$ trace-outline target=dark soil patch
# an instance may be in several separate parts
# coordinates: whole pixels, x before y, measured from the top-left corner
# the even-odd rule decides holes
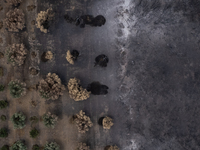
[[[36,7],[35,5],[30,5],[28,6],[27,7],[28,12],[29,11],[33,11]]]

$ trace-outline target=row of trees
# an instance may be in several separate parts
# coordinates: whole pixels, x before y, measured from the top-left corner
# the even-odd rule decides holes
[[[1,147],[1,150],[27,150],[27,147],[24,141],[20,140],[18,141],[16,141],[13,145],[9,147],[8,145],[5,145]],[[44,147],[42,147],[42,150],[60,150],[60,146],[55,142],[47,142]],[[37,145],[33,145],[32,148],[32,150],[40,150],[41,148],[41,147],[36,144]]]
[[[54,73],[48,73],[45,79],[42,79],[37,86],[37,88],[42,98],[44,98],[47,100],[52,99],[50,100],[55,100],[59,98],[59,96],[63,95],[63,91],[65,90],[65,86],[61,83],[61,79]],[[69,96],[76,101],[80,101],[88,99],[90,96],[90,92],[83,88],[80,84],[80,80],[76,78],[71,78],[68,83]],[[27,90],[26,89],[26,84],[17,80],[13,80],[9,82],[8,87],[10,91],[10,95],[14,98],[19,98],[25,95]]]
[[[0,150],[27,150],[27,147],[24,141],[18,140],[20,141],[17,141],[11,146],[10,147],[7,145],[2,146]],[[32,150],[42,150],[40,149],[45,150],[60,150],[60,146],[55,142],[47,142],[44,147],[40,147],[40,146],[36,144],[32,146]],[[90,147],[85,143],[78,143],[76,150],[90,150]],[[118,147],[114,145],[115,146],[109,145],[111,146],[107,146],[106,145],[105,150],[119,150],[119,148]]]
[[[63,93],[65,86],[61,82],[60,78],[54,73],[53,74],[49,73],[45,79],[41,80],[37,86],[37,88],[42,98],[55,100],[59,98]],[[10,10],[6,15],[5,24],[9,30],[7,31],[18,32],[25,27],[25,15],[22,10],[15,8],[14,10]],[[6,51],[6,55],[8,60],[11,64],[15,66],[19,66],[23,65],[27,54],[27,50],[23,44],[14,44],[8,46]],[[68,83],[69,96],[76,101],[80,101],[88,99],[90,96],[91,92],[83,88],[80,84],[80,80],[76,78],[71,78]],[[39,28],[42,32],[47,33],[54,16],[52,9],[48,9],[47,11],[41,11],[36,19],[36,27]],[[80,133],[84,133],[89,130],[89,128],[93,126],[93,124],[88,116],[81,110],[78,114],[74,115],[74,121]],[[14,80],[9,82],[8,86],[10,93],[13,98],[19,98],[27,94],[26,84],[18,80]],[[11,118],[11,120],[14,126],[14,129],[23,129],[26,125],[26,116],[21,112],[19,112],[14,114]],[[59,118],[49,112],[42,116],[42,119],[45,126],[52,128],[54,128]],[[91,17],[93,21],[92,24],[95,24],[92,26],[99,26],[103,25],[106,21],[104,17],[100,15],[97,17],[88,16],[80,16],[75,23],[78,25],[85,20],[85,17]],[[23,141],[17,141],[11,146],[4,145],[1,150],[11,149],[9,150],[26,150],[27,148]],[[108,58],[104,55],[99,55],[95,60],[95,66],[98,65],[102,67],[106,67],[108,62]],[[59,150],[60,148],[58,144],[54,142],[50,142],[44,146],[44,150]],[[104,129],[109,129],[113,124],[111,118],[105,117],[102,122]],[[0,128],[0,137],[8,137],[8,129],[4,128]],[[89,150],[89,146],[84,143],[79,143],[77,150]],[[10,5],[16,6],[23,1],[21,0],[6,0]],[[30,132],[30,137],[35,138],[39,135],[39,131],[34,128]],[[0,102],[0,109],[6,108],[8,106],[8,102],[5,99]],[[76,58],[68,52],[67,59],[72,65]],[[30,118],[32,124],[35,123],[40,119],[34,116]],[[106,150],[119,150],[114,146],[108,146]],[[41,148],[37,145],[34,145],[32,149],[34,150],[38,150]],[[6,116],[2,115],[0,120],[6,120]],[[4,91],[4,85],[0,86],[0,91]],[[104,88],[105,91],[109,88]]]

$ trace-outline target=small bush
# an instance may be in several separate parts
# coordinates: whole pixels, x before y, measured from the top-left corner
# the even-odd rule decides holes
[[[4,85],[0,85],[0,91],[4,91],[5,87]]]
[[[0,131],[0,137],[3,137],[4,138],[8,136],[8,130],[5,128],[1,128]]]
[[[77,146],[76,150],[90,150],[90,149],[89,145],[88,147],[86,143],[78,143],[78,148]]]
[[[2,146],[0,150],[9,150],[9,146],[8,145],[4,145],[3,148]]]
[[[6,0],[9,5],[13,5],[16,6],[23,1],[21,0]]]
[[[3,109],[7,107],[8,106],[8,102],[5,100],[1,100],[0,103],[0,109]]]
[[[34,128],[34,130],[33,128],[30,132],[30,136],[31,138],[35,138],[39,135],[39,131],[38,130]]]
[[[12,116],[11,120],[14,125],[14,129],[21,129],[25,127],[26,116],[21,112],[17,113],[16,113]]]
[[[32,150],[40,150],[40,148],[36,143],[34,146],[33,144]]]
[[[45,126],[49,127],[54,128],[57,122],[58,118],[58,117],[54,115],[49,112],[43,115],[43,121],[45,125]]]
[[[19,141],[15,142],[10,148],[10,150],[27,150],[27,146],[23,143],[25,142]]]
[[[18,98],[25,95],[26,93],[26,84],[22,82],[18,81],[20,80],[16,80],[14,81],[10,81],[8,85],[10,92],[11,96],[14,98]]]
[[[51,8],[49,9],[48,9],[45,11],[40,11],[40,13],[38,13],[38,15],[36,19],[36,27],[40,29],[40,31],[46,33],[48,32],[48,28],[49,28],[52,21],[53,21],[54,15],[54,14]]]
[[[104,130],[105,129],[109,129],[114,125],[113,120],[113,119],[107,116],[105,117],[104,118],[102,122]]]
[[[108,145],[110,146],[107,146],[106,145],[105,150],[119,150],[119,149],[115,144],[114,146]]]
[[[60,150],[60,146],[55,142],[49,142],[51,143],[47,143],[44,148],[44,150]]]
[[[78,129],[80,133],[86,133],[84,132],[89,131],[89,127],[92,127],[93,125],[93,124],[90,119],[91,118],[87,116],[84,114],[86,113],[81,110],[79,113],[74,116],[75,117],[74,120]]]
[[[7,119],[5,115],[1,115],[1,119],[0,117],[1,121],[6,121],[6,119]]]

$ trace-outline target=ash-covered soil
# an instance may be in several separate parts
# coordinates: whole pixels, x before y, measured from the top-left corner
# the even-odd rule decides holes
[[[6,58],[0,59],[0,67],[4,67],[4,76],[0,78],[0,83],[6,84],[12,79],[16,78],[26,82],[28,87],[36,83],[49,72],[56,73],[61,79],[65,87],[70,78],[75,77],[81,80],[81,85],[85,88],[92,82],[98,82],[109,87],[107,95],[92,95],[89,99],[80,102],[76,102],[70,98],[67,89],[59,100],[45,102],[45,100],[40,98],[38,92],[30,90],[26,96],[16,101],[10,97],[8,89],[0,94],[2,99],[7,98],[10,104],[6,111],[0,110],[0,115],[4,114],[9,118],[17,111],[21,110],[26,114],[29,119],[32,116],[41,116],[46,112],[50,111],[58,115],[58,123],[55,129],[48,129],[40,122],[35,125],[42,132],[36,140],[29,138],[29,132],[31,128],[30,121],[27,121],[26,127],[21,130],[14,130],[11,121],[4,122],[0,122],[0,127],[7,127],[11,130],[7,139],[0,139],[0,146],[3,144],[10,144],[19,139],[24,139],[30,150],[33,144],[45,145],[46,141],[55,141],[61,145],[61,149],[67,149],[71,150],[75,149],[77,143],[83,142],[90,146],[91,149],[98,150],[103,150],[106,145],[116,145],[122,150],[196,150],[200,149],[200,121],[198,117],[200,112],[200,103],[199,99],[200,93],[200,39],[200,0],[194,0],[103,0],[99,1],[91,0],[64,0],[60,1],[50,0],[26,0],[19,6],[25,14],[26,18],[26,28],[18,33],[12,33],[5,30],[5,25],[0,31],[0,37],[4,40],[0,45],[0,52],[5,52],[5,46],[19,42],[23,42],[29,51],[24,65],[20,67],[13,67],[7,63]],[[94,16],[103,15],[106,19],[106,24],[101,27],[93,27],[87,26],[83,29],[67,23],[63,16],[66,14],[75,17],[79,15],[89,14]],[[51,7],[55,12],[55,22],[51,25],[47,34],[43,33],[32,23],[40,11],[45,11]],[[78,131],[76,127],[71,121],[74,114],[77,114],[81,109],[90,117],[93,124],[89,131],[82,135]],[[74,65],[70,65],[66,59],[66,51],[75,49],[78,50],[80,55]],[[105,130],[98,123],[98,119],[107,116],[112,117],[114,124],[110,130]],[[107,67],[103,68],[99,66],[94,67],[96,57],[104,53],[109,59]],[[3,8],[0,12],[1,21],[3,21],[6,13],[12,8],[2,1],[0,3]],[[43,63],[40,58],[43,53],[49,51],[53,51],[53,59]],[[36,76],[29,74],[29,68],[33,67],[40,71]],[[26,9],[30,5],[37,6],[31,11]],[[37,102],[37,106],[32,108],[31,101]],[[30,53],[35,52],[34,57]]]

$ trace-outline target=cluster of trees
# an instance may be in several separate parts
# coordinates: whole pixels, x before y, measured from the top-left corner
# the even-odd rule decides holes
[[[89,84],[87,88],[83,88],[80,84],[80,80],[76,78],[71,78],[68,83],[68,89],[70,97],[76,101],[80,101],[88,99],[90,96],[90,94],[99,95],[103,95],[108,93],[108,88],[106,85],[102,85],[98,82],[94,82]],[[42,98],[49,100],[49,99],[54,100],[58,99],[63,93],[65,86],[61,82],[60,78],[54,73],[48,73],[45,79],[43,79],[38,83],[37,88]],[[14,32],[18,32],[24,29],[25,25],[25,15],[22,10],[15,8],[13,10],[9,10],[6,14],[6,17],[4,21],[8,31]],[[27,50],[24,44],[23,43],[19,44],[13,44],[8,46],[6,50],[6,54],[8,62],[15,66],[20,66],[24,64],[27,54]],[[105,17],[101,15],[94,17],[91,15],[85,15],[79,16],[75,19],[65,14],[65,18],[68,23],[73,23],[77,26],[79,26],[84,29],[85,25],[95,26],[95,27],[104,25],[106,21]],[[42,32],[47,33],[53,21],[55,15],[52,9],[48,9],[45,11],[40,11],[36,19],[36,27],[40,29]],[[93,124],[89,117],[81,110],[78,114],[74,115],[74,121],[80,133],[84,133],[89,130],[89,128],[93,126]],[[13,80],[9,82],[8,87],[10,94],[13,98],[19,98],[27,94],[26,84],[18,80]],[[26,125],[26,115],[20,112],[14,114],[11,118],[12,124],[13,122],[14,129],[23,129]],[[58,120],[57,116],[48,112],[43,115],[42,119],[45,126],[51,128],[55,128]],[[15,150],[27,150],[27,147],[24,141],[16,141],[12,146],[4,145],[0,150],[8,150],[6,149]],[[95,66],[99,65],[101,67],[107,67],[109,60],[107,56],[102,54],[95,58]],[[70,64],[74,64],[74,61],[79,57],[79,52],[75,50],[71,51],[73,52],[68,51],[66,58]],[[113,120],[109,117],[106,116],[102,121],[103,129],[110,129],[113,124]],[[60,146],[55,142],[51,142],[44,145],[44,150],[60,150]],[[7,128],[0,128],[0,137],[4,138],[8,137],[8,133],[9,133]],[[18,7],[22,0],[6,0],[8,4]],[[32,128],[30,132],[30,138],[36,138],[39,134],[39,130]],[[77,149],[78,150],[89,150],[89,146],[85,143],[79,143]],[[5,100],[0,100],[0,109],[7,108],[9,103]],[[45,53],[44,57],[46,61],[53,59],[53,55],[50,51],[50,53]],[[31,126],[39,120],[37,117],[31,117]],[[108,146],[106,150],[118,150],[116,146]],[[41,148],[37,145],[33,145],[32,150],[38,150]],[[5,121],[7,116],[3,115],[2,114],[0,120]],[[0,91],[3,91],[5,87],[4,85],[0,85]]]
[[[2,146],[0,150],[27,150],[27,145],[26,147],[25,141],[19,140],[15,142],[15,143],[10,146],[6,145]],[[60,146],[55,142],[47,142],[43,148],[41,149],[46,150],[60,150]],[[38,145],[36,144],[32,146],[32,150],[39,150],[42,148]]]

